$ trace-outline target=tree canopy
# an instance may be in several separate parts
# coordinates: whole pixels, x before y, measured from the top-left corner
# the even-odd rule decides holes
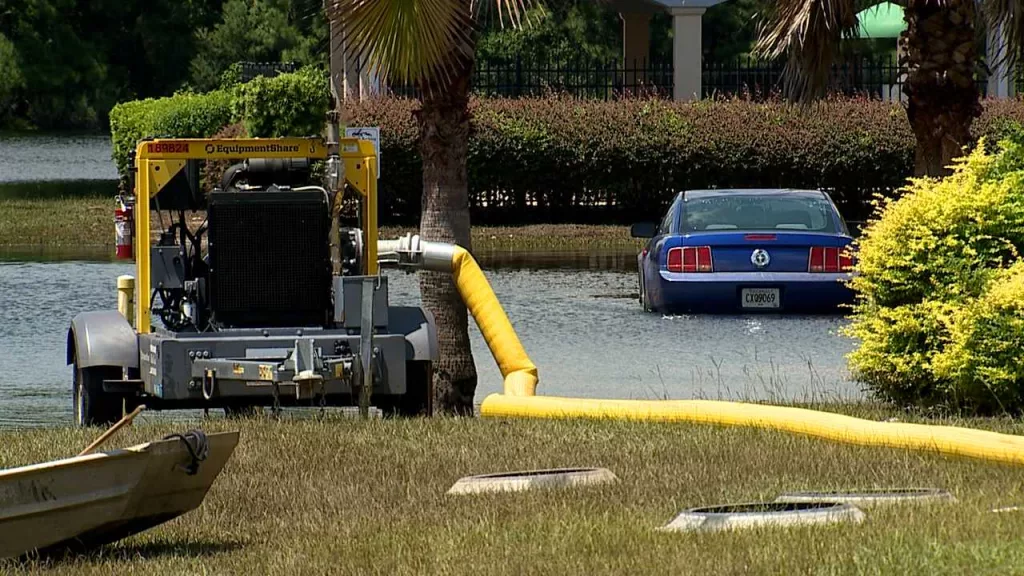
[[[118,102],[169,95],[180,90],[205,91],[218,87],[227,68],[238,61],[289,62],[326,65],[329,51],[328,28],[319,0],[5,0],[0,8],[0,128],[68,129],[105,127],[110,109]],[[530,25],[520,28],[501,26],[497,17],[480,18],[478,59],[513,59],[517,54],[530,61],[621,58],[621,22],[614,10],[599,3],[580,0],[576,2],[540,2],[528,13]],[[709,10],[705,17],[704,50],[706,58],[721,59],[747,53],[756,33],[753,18],[766,0],[732,0]],[[656,13],[651,22],[651,58],[666,63],[671,58],[671,17]]]

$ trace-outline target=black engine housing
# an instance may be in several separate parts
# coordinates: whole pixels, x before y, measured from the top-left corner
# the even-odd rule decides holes
[[[213,320],[222,327],[322,327],[327,325],[331,308],[330,215],[327,196],[322,189],[298,190],[282,190],[272,187],[265,190],[247,190],[213,191],[208,198],[209,254],[210,269],[209,302]]]

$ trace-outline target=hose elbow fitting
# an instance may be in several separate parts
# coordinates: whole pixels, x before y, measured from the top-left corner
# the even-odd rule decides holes
[[[537,369],[526,353],[513,327],[480,267],[469,252],[458,245],[439,242],[424,241],[417,235],[408,234],[397,240],[378,240],[378,252],[382,264],[390,264],[402,267],[449,273],[465,305],[477,324],[504,378],[504,393],[510,396],[534,396],[539,378]]]
[[[464,302],[477,324],[503,375],[505,394],[512,396],[534,396],[539,378],[537,368],[527,355],[516,333],[482,271],[470,253],[460,246],[451,245],[452,253],[450,264],[454,282]]]

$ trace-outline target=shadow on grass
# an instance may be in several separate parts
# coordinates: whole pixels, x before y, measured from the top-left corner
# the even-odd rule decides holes
[[[237,541],[191,540],[160,539],[155,541],[143,542],[125,542],[103,546],[97,551],[86,554],[85,556],[102,556],[108,559],[126,559],[174,557],[188,557],[193,558],[213,556],[235,551],[244,547],[243,543]]]
[[[96,560],[109,561],[128,561],[179,557],[180,558],[204,558],[232,552],[243,548],[244,543],[236,541],[198,540],[172,539],[159,539],[154,541],[140,542],[131,541],[108,544],[85,550],[73,550],[65,549],[23,556],[19,559],[8,561],[11,567],[18,567],[26,569],[45,567],[67,562]],[[6,562],[0,559],[0,572],[2,572]]]

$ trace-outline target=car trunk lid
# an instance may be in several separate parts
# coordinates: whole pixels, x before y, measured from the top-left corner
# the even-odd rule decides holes
[[[686,243],[690,245],[702,245],[711,247],[714,272],[808,272],[810,250],[811,246],[842,247],[848,244],[850,239],[829,234],[798,232],[732,232],[722,233],[692,235]]]

